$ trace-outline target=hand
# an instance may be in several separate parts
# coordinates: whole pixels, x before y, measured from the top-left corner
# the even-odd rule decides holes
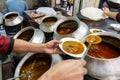
[[[104,6],[103,11],[107,16],[110,11],[109,8],[105,7]]]
[[[60,41],[54,40],[52,40],[46,43],[45,53],[51,54],[55,53],[60,54],[64,53],[60,50],[58,45],[60,44]]]
[[[86,64],[85,60],[80,59],[78,60],[65,60],[58,63],[51,68],[41,76],[38,80],[83,80],[84,78],[84,76],[87,72],[86,68],[84,68],[85,64]]]

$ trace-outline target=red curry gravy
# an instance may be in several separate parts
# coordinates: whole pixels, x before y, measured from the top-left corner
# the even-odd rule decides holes
[[[90,55],[97,58],[109,59],[118,57],[119,55],[120,57],[120,49],[110,44],[103,42],[99,43],[101,44],[92,45],[88,53]]]

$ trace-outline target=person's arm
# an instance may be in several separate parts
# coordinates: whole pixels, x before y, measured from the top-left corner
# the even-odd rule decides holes
[[[104,13],[108,16],[114,19],[116,19],[117,16],[119,12],[113,12],[108,9],[110,8],[104,7],[103,10]]]
[[[87,69],[84,67],[86,63],[85,60],[79,59],[77,60],[65,60],[58,63],[52,67],[41,76],[38,80],[84,80],[84,76],[87,72]]]
[[[58,47],[58,46],[60,42],[56,40],[53,40],[46,43],[40,44],[42,43],[33,43],[18,39],[15,39],[13,49],[14,52],[28,52],[41,53],[46,53],[51,54],[56,53],[60,54],[63,52],[59,50]]]

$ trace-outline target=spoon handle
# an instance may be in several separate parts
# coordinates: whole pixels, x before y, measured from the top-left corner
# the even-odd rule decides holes
[[[88,52],[92,44],[89,44],[85,52],[81,58],[82,59],[84,59]]]

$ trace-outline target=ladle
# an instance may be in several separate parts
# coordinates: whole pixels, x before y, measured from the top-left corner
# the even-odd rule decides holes
[[[99,44],[102,40],[102,38],[100,36],[96,35],[88,35],[86,38],[86,42],[90,43],[88,44],[88,48],[86,50],[84,54],[81,58],[82,59],[84,59],[87,54],[89,50],[93,43],[94,44]]]

